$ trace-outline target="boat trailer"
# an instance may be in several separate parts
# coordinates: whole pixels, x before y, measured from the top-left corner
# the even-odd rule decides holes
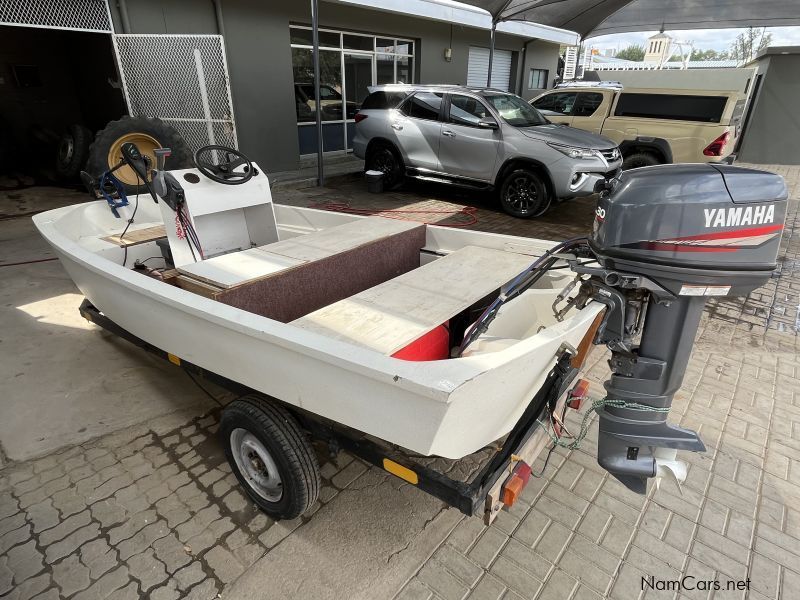
[[[557,354],[554,366],[514,427],[501,444],[491,448],[491,455],[467,481],[456,479],[415,461],[400,449],[352,429],[267,396],[232,380],[184,360],[141,339],[121,327],[84,299],[79,308],[81,316],[109,332],[186,371],[233,393],[240,397],[259,398],[261,402],[284,407],[298,420],[311,440],[324,443],[333,456],[343,450],[409,483],[469,516],[483,516],[484,523],[491,524],[502,508],[512,506],[531,477],[541,476],[532,473],[531,466],[552,439],[542,427],[542,415],[549,410],[550,414],[563,414],[569,399],[582,397],[587,384],[583,379],[571,387],[591,346],[591,341],[600,323],[601,313],[577,350],[565,343]]]

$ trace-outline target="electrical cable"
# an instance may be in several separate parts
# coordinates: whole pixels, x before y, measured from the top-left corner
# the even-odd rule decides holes
[[[212,400],[222,408],[224,408],[224,404],[210,392],[198,381],[195,378],[191,372],[185,369],[184,371],[196,386],[208,396]]]
[[[121,244],[124,243],[122,239],[127,232],[132,223],[133,225],[136,214],[138,210],[139,202],[139,193],[138,191],[140,180],[138,173],[134,169],[130,169],[136,173],[137,191],[135,199],[135,206],[132,214],[127,224],[119,238]],[[122,267],[126,266],[128,251],[128,246],[126,244],[123,248],[124,252]]]

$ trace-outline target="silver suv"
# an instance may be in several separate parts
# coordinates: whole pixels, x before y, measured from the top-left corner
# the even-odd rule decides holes
[[[498,189],[502,208],[513,216],[527,218],[542,215],[553,201],[592,194],[601,183],[612,178],[621,166],[621,155],[615,143],[603,137],[549,121],[527,102],[518,96],[495,89],[482,89],[443,85],[388,85],[373,87],[355,117],[356,129],[353,145],[355,156],[365,159],[367,169],[384,172],[384,185],[391,187],[400,181],[404,175],[424,180],[488,189]]]

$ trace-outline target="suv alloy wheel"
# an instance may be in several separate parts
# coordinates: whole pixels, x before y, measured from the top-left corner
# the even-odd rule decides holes
[[[514,217],[529,218],[540,216],[549,208],[550,200],[546,187],[538,174],[529,169],[516,169],[507,175],[500,189],[500,200],[503,210]]]

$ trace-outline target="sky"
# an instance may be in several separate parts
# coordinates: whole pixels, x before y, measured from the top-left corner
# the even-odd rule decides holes
[[[731,44],[744,29],[708,29],[704,30],[678,30],[665,32],[678,41],[694,41],[694,48],[700,50],[713,49],[719,51],[728,50]],[[586,42],[599,49],[613,48],[622,49],[631,45],[639,45],[644,46],[647,39],[657,31],[630,33],[620,33],[591,38]],[[773,27],[766,30],[772,34],[771,46],[783,46],[800,45],[800,27]]]

